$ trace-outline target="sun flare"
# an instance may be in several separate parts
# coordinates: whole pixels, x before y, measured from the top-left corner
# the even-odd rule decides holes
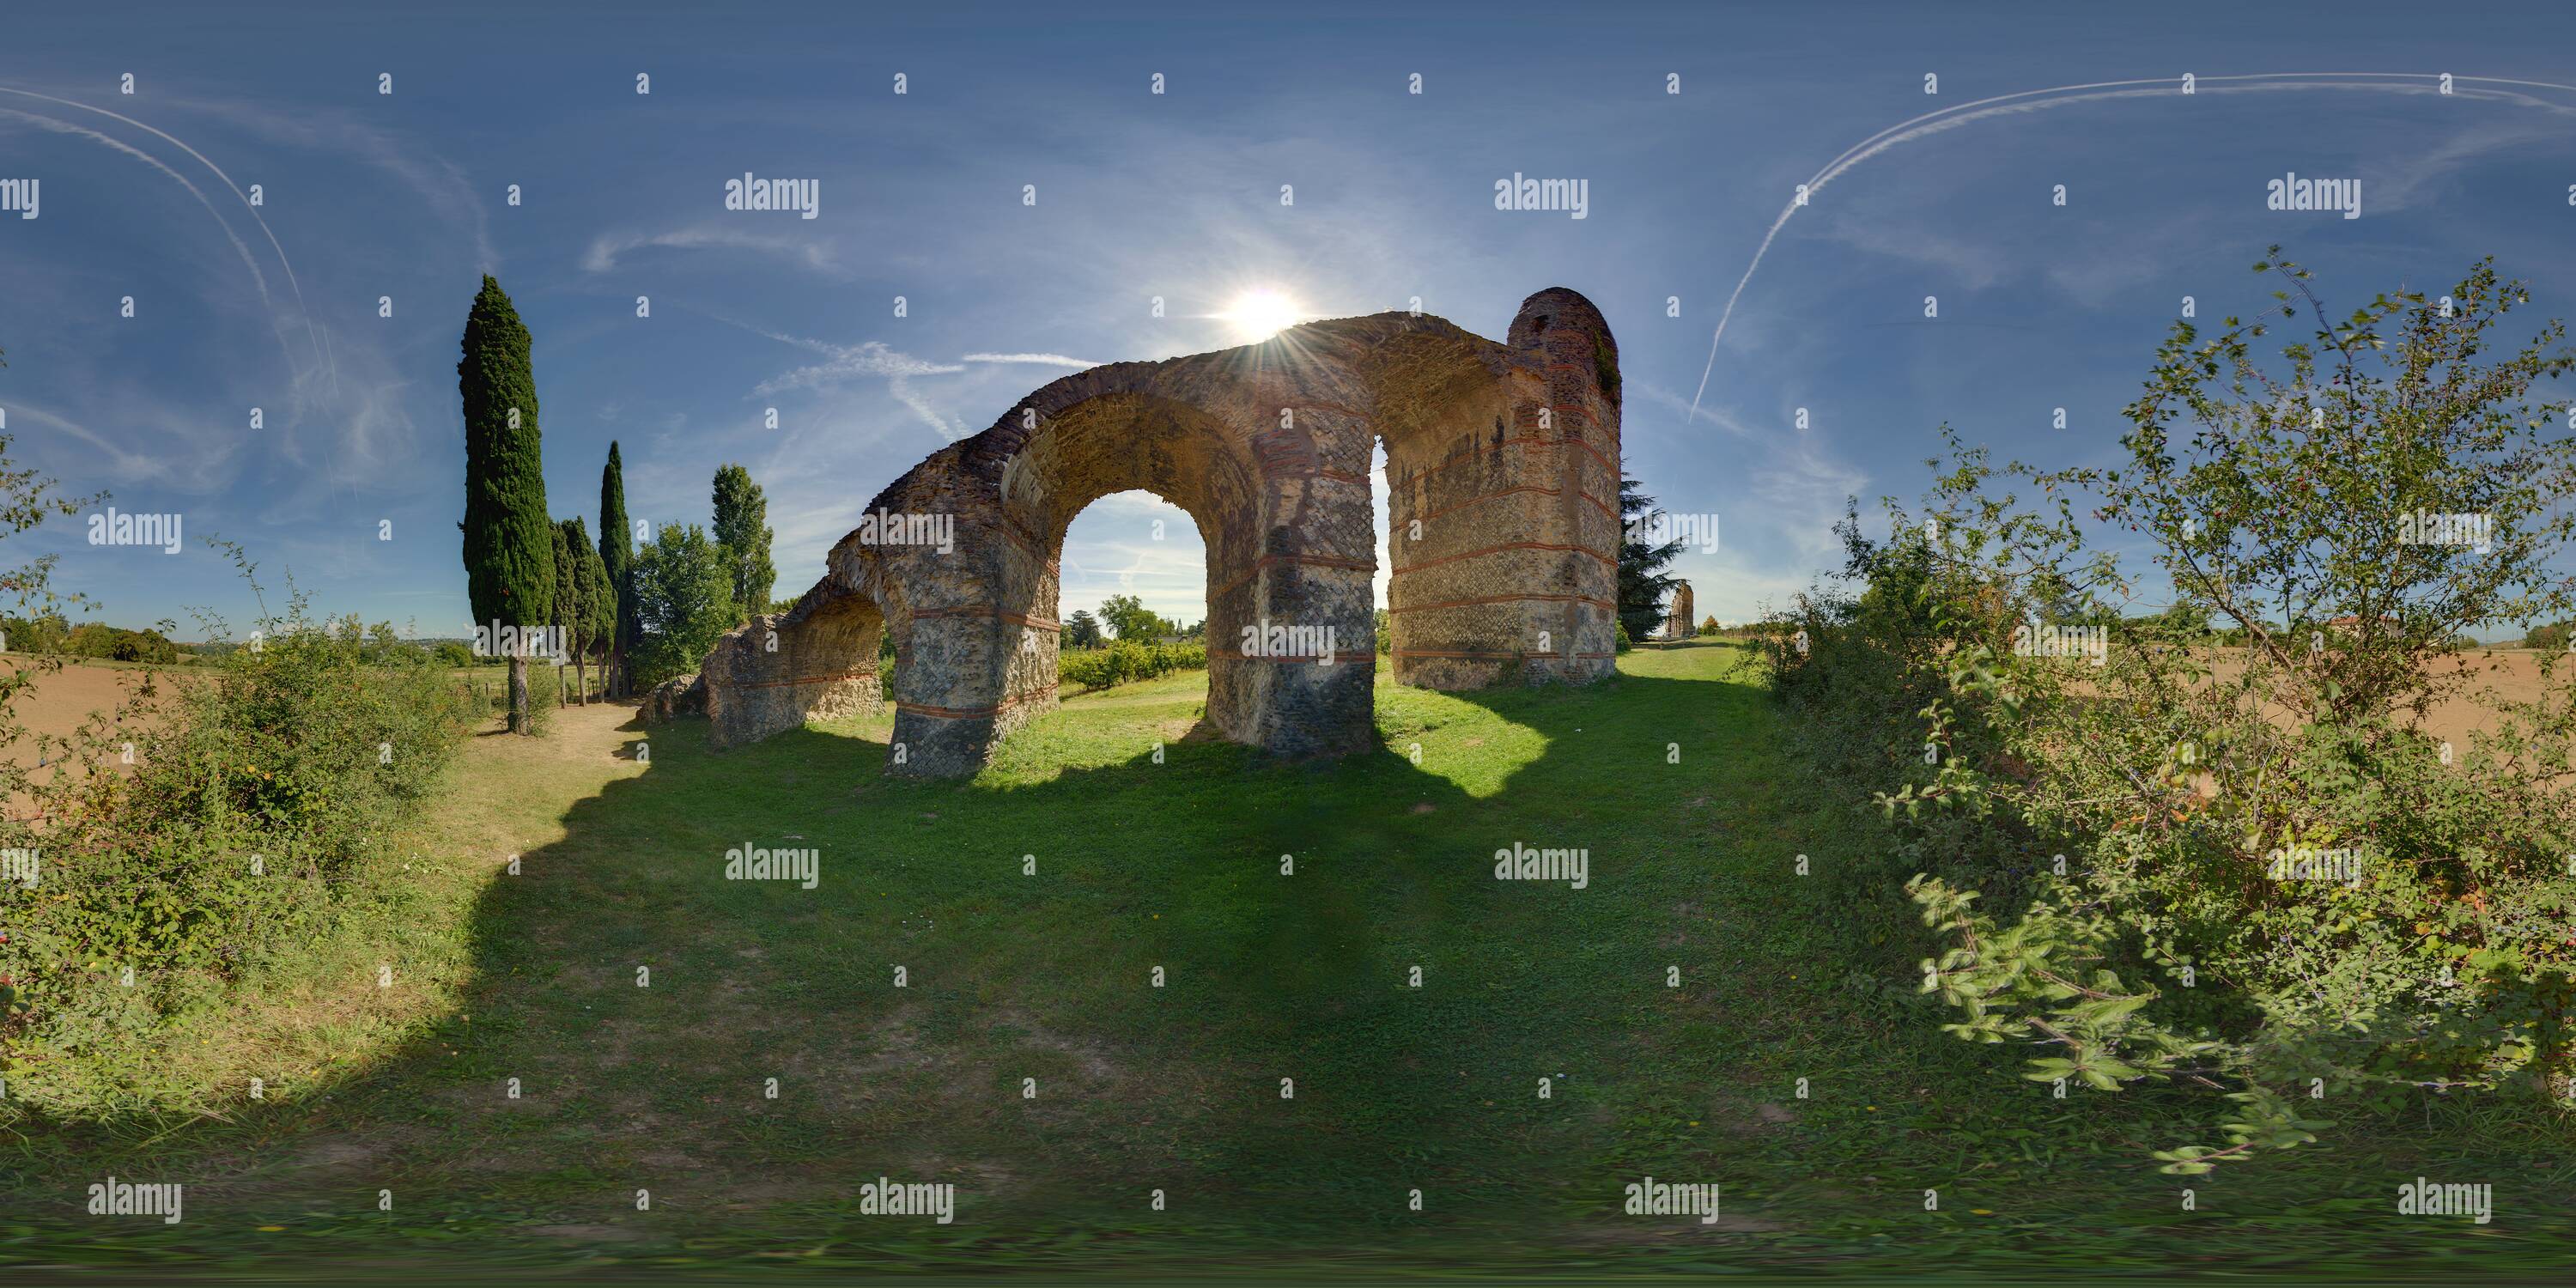
[[[1263,288],[1250,291],[1237,297],[1226,311],[1217,316],[1230,324],[1239,339],[1247,343],[1265,340],[1278,332],[1301,321],[1304,315],[1296,302],[1276,290]]]

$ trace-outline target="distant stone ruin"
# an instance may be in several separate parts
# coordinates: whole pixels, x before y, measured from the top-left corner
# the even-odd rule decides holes
[[[1670,612],[1663,633],[1664,639],[1673,640],[1690,638],[1695,635],[1693,594],[1689,581],[1677,581],[1669,602]]]
[[[1191,515],[1207,548],[1208,721],[1225,737],[1294,758],[1372,748],[1375,574],[1371,448],[1384,441],[1392,528],[1392,664],[1395,681],[1437,689],[1597,679],[1611,673],[1614,653],[1621,402],[1616,346],[1600,313],[1581,295],[1559,287],[1528,297],[1500,345],[1435,317],[1399,312],[1297,325],[1262,343],[1171,360],[1104,365],[1044,385],[983,432],[940,449],[877,495],[791,612],[756,617],[715,646],[700,671],[713,746],[738,746],[814,720],[872,712],[881,702],[877,665],[885,632],[896,640],[890,772],[940,777],[975,773],[1002,738],[1056,702],[1060,548],[1074,516],[1101,495],[1151,490]]]

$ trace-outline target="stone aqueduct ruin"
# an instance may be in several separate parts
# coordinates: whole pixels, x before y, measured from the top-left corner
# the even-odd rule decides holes
[[[1621,408],[1616,346],[1599,311],[1581,295],[1558,287],[1528,297],[1500,345],[1435,317],[1400,312],[1298,325],[1260,344],[1163,361],[1107,364],[1050,383],[1015,405],[989,429],[936,451],[869,502],[870,523],[834,545],[824,575],[789,613],[759,616],[721,641],[702,665],[703,694],[714,746],[738,746],[814,720],[874,710],[882,632],[898,642],[889,770],[934,777],[975,773],[1002,738],[1056,701],[1060,547],[1075,515],[1102,495],[1143,488],[1177,505],[1194,519],[1207,549],[1208,721],[1227,738],[1295,758],[1372,748],[1375,534],[1369,463],[1383,439],[1391,514],[1393,673],[1398,682],[1440,689],[1599,679],[1613,668]],[[1318,666],[1316,656],[1244,656],[1245,626],[1331,627],[1339,662]],[[954,524],[948,548],[905,540]]]

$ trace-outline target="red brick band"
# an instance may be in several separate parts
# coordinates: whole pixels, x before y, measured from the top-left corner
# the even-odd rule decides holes
[[[1283,565],[1302,565],[1374,572],[1377,566],[1374,559],[1354,559],[1335,556],[1282,554],[1262,556],[1255,560],[1252,567],[1234,580],[1211,592],[1209,597],[1212,601],[1242,586],[1265,568]]]
[[[1411,612],[1508,603],[1535,602],[1580,603],[1616,612],[1615,602],[1577,595],[1530,594],[1532,595],[1495,596],[1431,604],[1409,605],[1390,608],[1391,613]]]
[[[991,718],[1010,708],[1051,697],[1057,687],[1053,683],[1008,699],[992,707],[965,709],[950,708],[900,701],[895,704],[899,711],[932,718],[953,720]]]
[[[1433,559],[1394,569],[1391,575],[1399,576],[1447,563],[1508,550],[1522,549],[1577,553],[1596,560],[1616,570],[1616,561],[1585,547],[1567,544],[1528,542],[1515,542]]]
[[[1549,653],[1489,652],[1469,651],[1400,649],[1394,651],[1394,656],[1401,658],[1437,658],[1471,660],[1512,661],[1557,661],[1564,660],[1560,655]],[[1582,652],[1571,655],[1576,659],[1603,659],[1613,657],[1613,653],[1593,652]]]

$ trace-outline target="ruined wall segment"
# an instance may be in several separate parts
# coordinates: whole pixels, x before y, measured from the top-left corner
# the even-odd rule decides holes
[[[1394,568],[1390,607],[1395,623],[1395,674],[1399,682],[1440,689],[1470,689],[1494,684],[1593,680],[1610,673],[1614,656],[1620,404],[1615,343],[1598,311],[1579,294],[1559,287],[1528,297],[1511,329],[1505,368],[1485,391],[1451,390],[1443,413],[1400,435],[1391,425],[1387,440]]]
[[[1378,561],[1368,465],[1382,438],[1394,521],[1395,678],[1439,688],[1597,678],[1610,670],[1615,594],[1618,409],[1616,351],[1597,309],[1561,288],[1529,297],[1503,345],[1422,314],[1390,313],[1296,326],[1260,344],[1153,363],[1111,363],[1037,389],[981,433],[939,450],[876,496],[793,612],[758,618],[722,640],[703,667],[715,746],[736,746],[802,723],[873,710],[880,635],[896,640],[890,771],[943,776],[975,773],[1001,739],[1056,702],[1061,543],[1075,515],[1102,495],[1139,488],[1189,513],[1208,547],[1209,720],[1228,737],[1286,757],[1339,754],[1373,747],[1374,577]]]

